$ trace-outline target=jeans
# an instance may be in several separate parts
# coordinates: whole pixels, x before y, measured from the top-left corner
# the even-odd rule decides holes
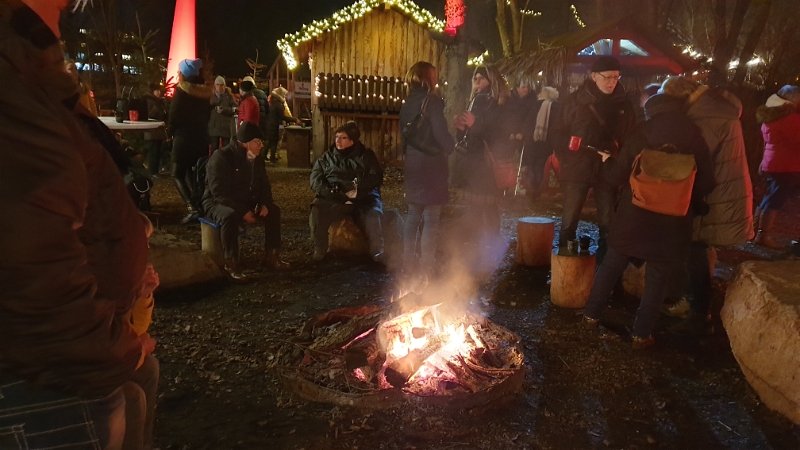
[[[243,219],[242,215],[238,214],[231,208],[224,205],[209,205],[205,211],[205,216],[212,221],[220,225],[221,241],[225,259],[232,259],[238,261],[239,257],[239,246],[238,242],[239,232],[239,226],[243,223]],[[265,249],[269,251],[274,249],[278,251],[281,247],[281,231],[280,226],[281,212],[279,207],[274,204],[267,204],[268,213],[266,217],[262,218],[257,216],[257,220],[264,222],[265,242]]]
[[[704,317],[709,313],[710,305],[710,299],[712,290],[711,283],[711,276],[707,251],[709,246],[700,242],[693,242],[687,267],[690,282],[691,294],[689,301],[692,311],[696,314]]]
[[[375,255],[384,251],[384,243],[382,234],[381,219],[382,213],[371,207],[360,207],[353,205],[341,204],[317,199],[312,203],[310,218],[309,218],[312,236],[314,238],[315,252],[325,253],[328,249],[328,232],[330,225],[351,216],[357,225],[364,230],[368,240],[370,254]]]
[[[648,338],[654,330],[661,307],[671,283],[677,273],[682,269],[683,265],[679,263],[660,261],[646,261],[644,292],[635,319],[632,335],[639,338]],[[608,297],[618,280],[633,258],[616,252],[613,248],[609,248],[604,260],[597,269],[589,298],[584,311],[585,316],[594,319],[599,319],[608,302]]]
[[[152,448],[154,417],[160,371],[158,361],[153,355],[148,355],[144,360],[142,366],[137,369],[130,381],[126,382],[122,387],[125,398],[126,425],[123,450],[136,450]]]
[[[103,398],[87,399],[58,393],[37,387],[27,382],[0,377],[0,429],[0,450],[46,448],[68,448],[72,450],[118,450],[122,448],[126,420],[125,415],[125,399],[121,388]]]
[[[421,254],[420,263],[421,265],[420,270],[426,272],[433,268],[440,217],[442,207],[437,205],[424,205],[412,203],[408,205],[408,216],[406,220],[404,231],[404,262],[403,266],[405,270],[411,270],[417,260],[416,254],[417,244],[419,241]],[[419,231],[422,225],[422,232]]]
[[[608,228],[612,211],[616,200],[617,189],[604,184],[597,184],[562,182],[564,196],[563,201],[562,224],[559,236],[559,247],[566,247],[568,241],[575,240],[577,228],[584,203],[589,189],[593,188],[595,202],[597,208],[596,219],[599,230],[597,257],[598,264],[602,262],[607,250]]]

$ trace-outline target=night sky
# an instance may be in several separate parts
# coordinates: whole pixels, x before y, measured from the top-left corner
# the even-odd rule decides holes
[[[355,0],[197,0],[197,43],[198,55],[204,57],[207,49],[214,64],[214,72],[229,77],[242,77],[250,70],[245,62],[247,58],[255,59],[257,48],[259,52],[259,62],[270,66],[278,56],[276,41],[287,33],[299,31],[303,25],[315,20],[327,18],[337,10],[355,3]],[[120,4],[118,8],[126,18],[132,17],[133,10],[138,11],[144,29],[159,29],[155,44],[160,53],[167,54],[174,10],[175,0],[117,0]],[[439,17],[443,16],[444,0],[418,0],[417,4],[430,10]],[[129,22],[126,27],[135,27],[135,22]]]

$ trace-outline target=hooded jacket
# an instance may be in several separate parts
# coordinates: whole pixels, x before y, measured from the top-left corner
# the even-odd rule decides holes
[[[347,149],[339,150],[334,145],[319,158],[315,162],[311,172],[310,185],[317,199],[342,204],[349,200],[358,207],[372,208],[382,213],[382,207],[380,189],[383,179],[383,173],[380,163],[372,150],[368,149],[359,141],[355,141],[353,145]],[[356,199],[349,199],[345,193],[352,190],[354,183],[356,179],[357,189]]]
[[[268,98],[268,104],[269,108],[266,120],[266,129],[264,130],[265,138],[271,143],[276,142],[279,138],[280,125],[282,121],[292,122],[296,122],[297,119],[286,113],[284,98],[275,93],[271,93]]]
[[[691,246],[693,211],[701,209],[703,199],[714,187],[713,169],[708,149],[699,128],[683,113],[683,99],[666,95],[655,95],[645,105],[646,114],[650,119],[640,124],[626,142],[617,158],[611,158],[601,165],[602,177],[610,185],[622,185],[623,189],[617,209],[610,222],[609,247],[625,255],[649,261],[683,262],[687,260]],[[677,153],[694,155],[697,168],[692,194],[692,206],[686,216],[679,217],[660,214],[638,207],[632,203],[632,193],[629,180],[634,159],[644,148],[661,149],[665,145],[673,145]]]
[[[228,145],[214,152],[207,163],[206,172],[207,185],[203,197],[203,208],[208,211],[213,205],[223,205],[233,209],[239,217],[254,209],[256,205],[266,206],[273,203],[271,184],[267,175],[263,155],[259,155],[252,161],[248,160],[246,148],[242,147],[237,140],[233,139]]]
[[[85,135],[70,111],[77,99],[77,86],[65,72],[58,40],[34,12],[24,5],[13,10],[7,2],[0,2],[0,78],[13,95],[0,96],[0,230],[0,370],[45,388],[87,397],[108,395],[131,377],[142,354],[142,347],[122,315],[130,309],[137,296],[145,270],[147,250],[144,226],[122,182],[122,177],[104,148]]]
[[[693,240],[716,246],[726,246],[744,243],[753,236],[752,189],[740,119],[742,108],[741,102],[732,94],[722,89],[709,89],[701,87],[689,98],[687,115],[701,130],[710,152],[714,167],[714,177],[717,184],[714,190],[707,196],[706,201],[710,209],[709,214],[695,218]]]
[[[218,97],[214,91],[210,98],[211,113],[210,111],[210,119],[208,123],[208,130],[209,136],[219,136],[225,138],[230,138],[235,131],[233,120],[234,109],[236,106],[236,102],[229,88],[226,87],[224,92]],[[219,113],[216,109],[218,106],[222,108]]]
[[[761,170],[766,173],[773,173],[800,172],[800,116],[797,105],[787,101],[773,94],[766,103],[758,108],[756,114],[757,121],[762,124],[761,129],[765,145],[764,153],[761,165]]]
[[[208,131],[208,125],[211,107],[209,102],[213,91],[210,86],[181,81],[176,88],[174,96],[170,104],[168,131],[173,135],[173,162],[185,159],[194,161],[199,158],[207,155],[209,138]]]
[[[632,132],[636,124],[634,107],[621,84],[617,84],[615,90],[610,94],[603,94],[591,79],[587,79],[581,87],[566,98],[560,112],[561,118],[555,121],[553,132],[559,136],[554,150],[561,165],[561,181],[566,182],[593,184],[597,180],[598,172],[602,158],[593,150],[585,148],[586,145],[616,153],[625,145],[626,139]],[[569,141],[572,136],[581,137],[582,148],[576,151],[569,150]],[[605,127],[600,123],[592,110],[593,106],[605,123]]]

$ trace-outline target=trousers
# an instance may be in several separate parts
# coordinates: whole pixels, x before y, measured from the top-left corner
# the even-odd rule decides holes
[[[239,233],[239,228],[243,221],[243,215],[237,213],[231,208],[227,206],[219,204],[215,204],[207,207],[204,214],[207,218],[220,225],[221,241],[225,259],[232,259],[238,261],[239,257],[239,245],[238,241]],[[265,236],[264,241],[265,249],[269,251],[274,249],[278,251],[281,247],[281,229],[280,225],[281,217],[281,211],[279,207],[273,203],[265,205],[268,210],[268,214],[265,218],[258,217],[259,221],[263,222]]]
[[[381,221],[382,213],[370,206],[364,206],[341,204],[317,199],[312,203],[309,221],[316,251],[324,253],[328,251],[328,232],[330,225],[347,218],[351,217],[367,236],[370,253],[374,255],[383,252],[384,248]]]

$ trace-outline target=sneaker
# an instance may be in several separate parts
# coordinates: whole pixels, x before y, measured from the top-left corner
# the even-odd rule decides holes
[[[671,305],[663,305],[661,310],[662,314],[673,317],[676,317],[684,319],[688,318],[691,312],[691,307],[689,301],[684,297],[677,302]]]
[[[232,282],[237,283],[246,283],[248,280],[244,273],[240,270],[236,264],[225,264],[223,269],[227,276]]]
[[[589,330],[596,330],[599,328],[599,324],[600,320],[598,319],[593,319],[588,317],[584,315],[582,318],[581,323],[582,328]]]
[[[643,350],[652,346],[655,344],[655,339],[651,336],[644,338],[633,336],[631,345],[632,349],[637,350]]]
[[[713,326],[703,316],[695,314],[691,314],[681,322],[667,329],[672,334],[678,336],[691,337],[706,336],[714,333]]]

